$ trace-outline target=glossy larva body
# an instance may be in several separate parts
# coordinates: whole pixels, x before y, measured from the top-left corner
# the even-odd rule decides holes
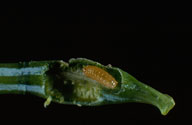
[[[118,82],[116,81],[114,77],[104,70],[98,67],[89,65],[84,67],[83,66],[83,71],[84,75],[94,80],[95,80],[107,88],[113,89],[117,86]]]

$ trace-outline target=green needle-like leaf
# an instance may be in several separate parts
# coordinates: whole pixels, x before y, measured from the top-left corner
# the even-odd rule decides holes
[[[162,115],[165,115],[174,107],[175,103],[172,97],[161,93],[149,86],[137,80],[132,76],[126,72],[118,68],[109,65],[105,66],[97,62],[82,58],[69,60],[69,64],[62,61],[41,61],[13,64],[0,64],[0,93],[3,94],[15,93],[20,94],[30,93],[47,99],[44,105],[46,107],[52,101],[63,104],[74,104],[79,106],[83,105],[90,106],[97,106],[101,105],[123,103],[134,102],[151,104],[155,106],[160,110]],[[85,74],[85,66],[88,70]],[[110,84],[116,85],[110,87]],[[112,79],[112,83],[110,83],[110,79]]]

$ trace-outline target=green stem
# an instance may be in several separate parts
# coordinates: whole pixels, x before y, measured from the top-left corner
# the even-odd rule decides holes
[[[50,62],[26,62],[24,63],[14,63],[0,64],[0,94],[8,94],[12,93],[17,94],[24,94],[29,93],[33,94],[46,98],[46,93],[45,89],[46,83],[46,77],[45,73],[49,68],[49,64]]]
[[[31,94],[39,96],[50,100],[50,97],[54,99],[52,100],[56,102],[61,102],[64,100],[62,94],[58,91],[57,84],[61,84],[60,83],[56,77],[58,70],[60,70],[61,66],[65,67],[67,64],[62,61],[34,61],[30,62],[10,63],[0,64],[0,94]]]
[[[120,69],[110,66],[104,66],[96,62],[86,59],[81,58],[77,59],[70,59],[69,64],[62,61],[39,61],[18,63],[14,63],[0,64],[0,94],[25,94],[29,93],[46,99],[44,106],[46,107],[52,101],[62,104],[66,104],[85,105],[91,106],[109,104],[133,102],[146,103],[151,104],[159,108],[159,109],[164,116],[174,107],[175,103],[172,97],[161,93],[154,89],[138,81],[134,77]],[[83,67],[90,65],[95,66],[109,73],[118,83],[116,88],[110,89],[105,87],[97,81],[86,76],[83,72]],[[97,74],[92,74],[95,76],[99,74],[102,80],[106,80],[106,77],[102,77],[97,70]]]

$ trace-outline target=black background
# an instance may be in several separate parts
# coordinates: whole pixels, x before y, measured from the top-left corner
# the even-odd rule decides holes
[[[3,26],[7,26],[3,32],[5,33],[5,38],[0,38],[1,43],[0,58],[0,62],[12,62],[38,60],[48,60],[61,59],[67,62],[71,58],[82,57],[94,60],[106,65],[111,64],[128,72],[141,81],[164,93],[171,95],[175,99],[176,105],[167,116],[162,116],[157,108],[150,105],[133,103],[95,107],[82,107],[62,105],[53,103],[46,109],[42,106],[45,100],[31,95],[0,95],[0,119],[8,124],[30,124],[28,123],[40,124],[115,124],[162,124],[185,123],[190,122],[191,100],[191,79],[191,45],[186,43],[191,41],[191,32],[186,32],[190,25],[191,21],[188,15],[190,10],[178,8],[174,10],[172,8],[164,10],[160,9],[142,9],[127,7],[92,8],[84,7],[76,7],[72,8],[63,7],[41,6],[39,7],[13,7],[2,9],[5,13],[2,14],[1,19]]]

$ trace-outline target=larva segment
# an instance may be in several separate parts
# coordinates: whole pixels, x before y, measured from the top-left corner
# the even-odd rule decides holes
[[[95,66],[87,65],[89,66],[85,66],[83,69],[83,72],[85,75],[86,76],[94,80],[95,80],[104,86],[108,88],[113,89],[117,86],[118,82],[116,81],[114,77],[104,70]]]

